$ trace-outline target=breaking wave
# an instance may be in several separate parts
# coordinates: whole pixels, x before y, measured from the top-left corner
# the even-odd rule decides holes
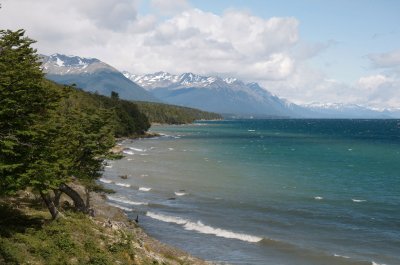
[[[111,196],[107,196],[108,199],[112,201],[118,202],[131,205],[148,205],[148,203],[144,202],[137,202],[122,198]]]
[[[170,223],[174,223],[182,226],[185,230],[194,231],[199,232],[197,233],[216,235],[214,236],[232,239],[236,239],[252,243],[260,242],[263,238],[255,236],[242,233],[238,233],[231,231],[206,225],[200,221],[194,222],[179,217],[171,216],[164,215],[151,212],[146,213],[147,216],[157,220]]]
[[[118,182],[114,183],[119,186],[125,187],[129,187],[132,185]]]
[[[108,204],[114,207],[116,207],[125,211],[131,212],[132,210],[132,209],[119,205],[114,203],[108,202]]]
[[[106,184],[112,183],[112,181],[104,178],[101,178],[98,180],[104,183],[108,183]]]

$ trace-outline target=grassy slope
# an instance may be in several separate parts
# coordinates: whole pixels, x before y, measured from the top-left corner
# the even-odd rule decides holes
[[[92,194],[92,205],[95,209],[96,217],[90,217],[64,209],[65,218],[54,221],[50,221],[50,215],[37,198],[31,193],[23,192],[16,198],[0,198],[0,264],[10,265],[19,264],[35,264],[42,265],[77,264],[81,265],[88,264],[98,265],[117,264],[195,264],[199,265],[205,263],[171,247],[165,245],[147,236],[135,223],[128,220],[121,210],[107,205],[98,194]]]
[[[148,118],[151,123],[174,124],[178,124],[191,123],[196,120],[205,120],[222,119],[221,115],[215,113],[203,111],[197,109],[179,106],[159,103],[145,102],[135,102],[138,106],[140,111],[144,113]]]

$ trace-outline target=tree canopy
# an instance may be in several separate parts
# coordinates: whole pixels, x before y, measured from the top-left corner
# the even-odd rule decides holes
[[[81,211],[88,210],[79,194],[67,185],[73,176],[89,187],[101,175],[102,167],[102,161],[115,143],[114,136],[126,136],[142,133],[148,129],[150,125],[145,115],[141,113],[133,103],[119,100],[118,95],[109,98],[83,92],[71,87],[59,86],[45,79],[41,67],[40,59],[32,45],[34,41],[25,36],[24,30],[11,31],[0,30],[0,194],[13,194],[22,189],[30,187],[39,192],[54,218],[58,215],[55,201],[52,195],[62,191],[72,198]]]

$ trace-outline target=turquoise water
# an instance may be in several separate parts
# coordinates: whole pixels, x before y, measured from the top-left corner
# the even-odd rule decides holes
[[[110,161],[101,180],[109,187],[118,192],[110,197],[110,202],[122,207],[133,217],[139,214],[140,222],[147,232],[162,241],[179,247],[207,260],[233,264],[400,264],[400,120],[242,120],[230,121],[205,122],[183,126],[159,126],[151,129],[165,135],[157,138],[122,142],[127,156],[122,160]],[[119,175],[128,175],[128,179],[121,179]]]

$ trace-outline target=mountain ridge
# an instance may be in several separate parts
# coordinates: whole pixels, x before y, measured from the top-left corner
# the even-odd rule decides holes
[[[98,93],[109,97],[112,91],[117,92],[121,98],[128,100],[160,102],[160,100],[144,89],[124,76],[120,71],[96,58],[85,58],[77,56],[59,54],[57,53],[49,56],[41,55],[43,72],[44,71],[47,78],[57,83],[67,85],[76,84],[76,86],[86,91]]]
[[[223,78],[216,76],[205,76],[194,74],[189,72],[178,75],[174,75],[166,72],[157,72],[153,74],[135,75],[125,71],[124,75],[154,94],[154,95],[167,103],[197,108],[208,111],[226,114],[235,114],[251,116],[255,115],[261,117],[277,116],[286,117],[298,117],[292,108],[294,104],[282,99],[263,88],[254,82],[250,83],[246,83],[233,77]]]

